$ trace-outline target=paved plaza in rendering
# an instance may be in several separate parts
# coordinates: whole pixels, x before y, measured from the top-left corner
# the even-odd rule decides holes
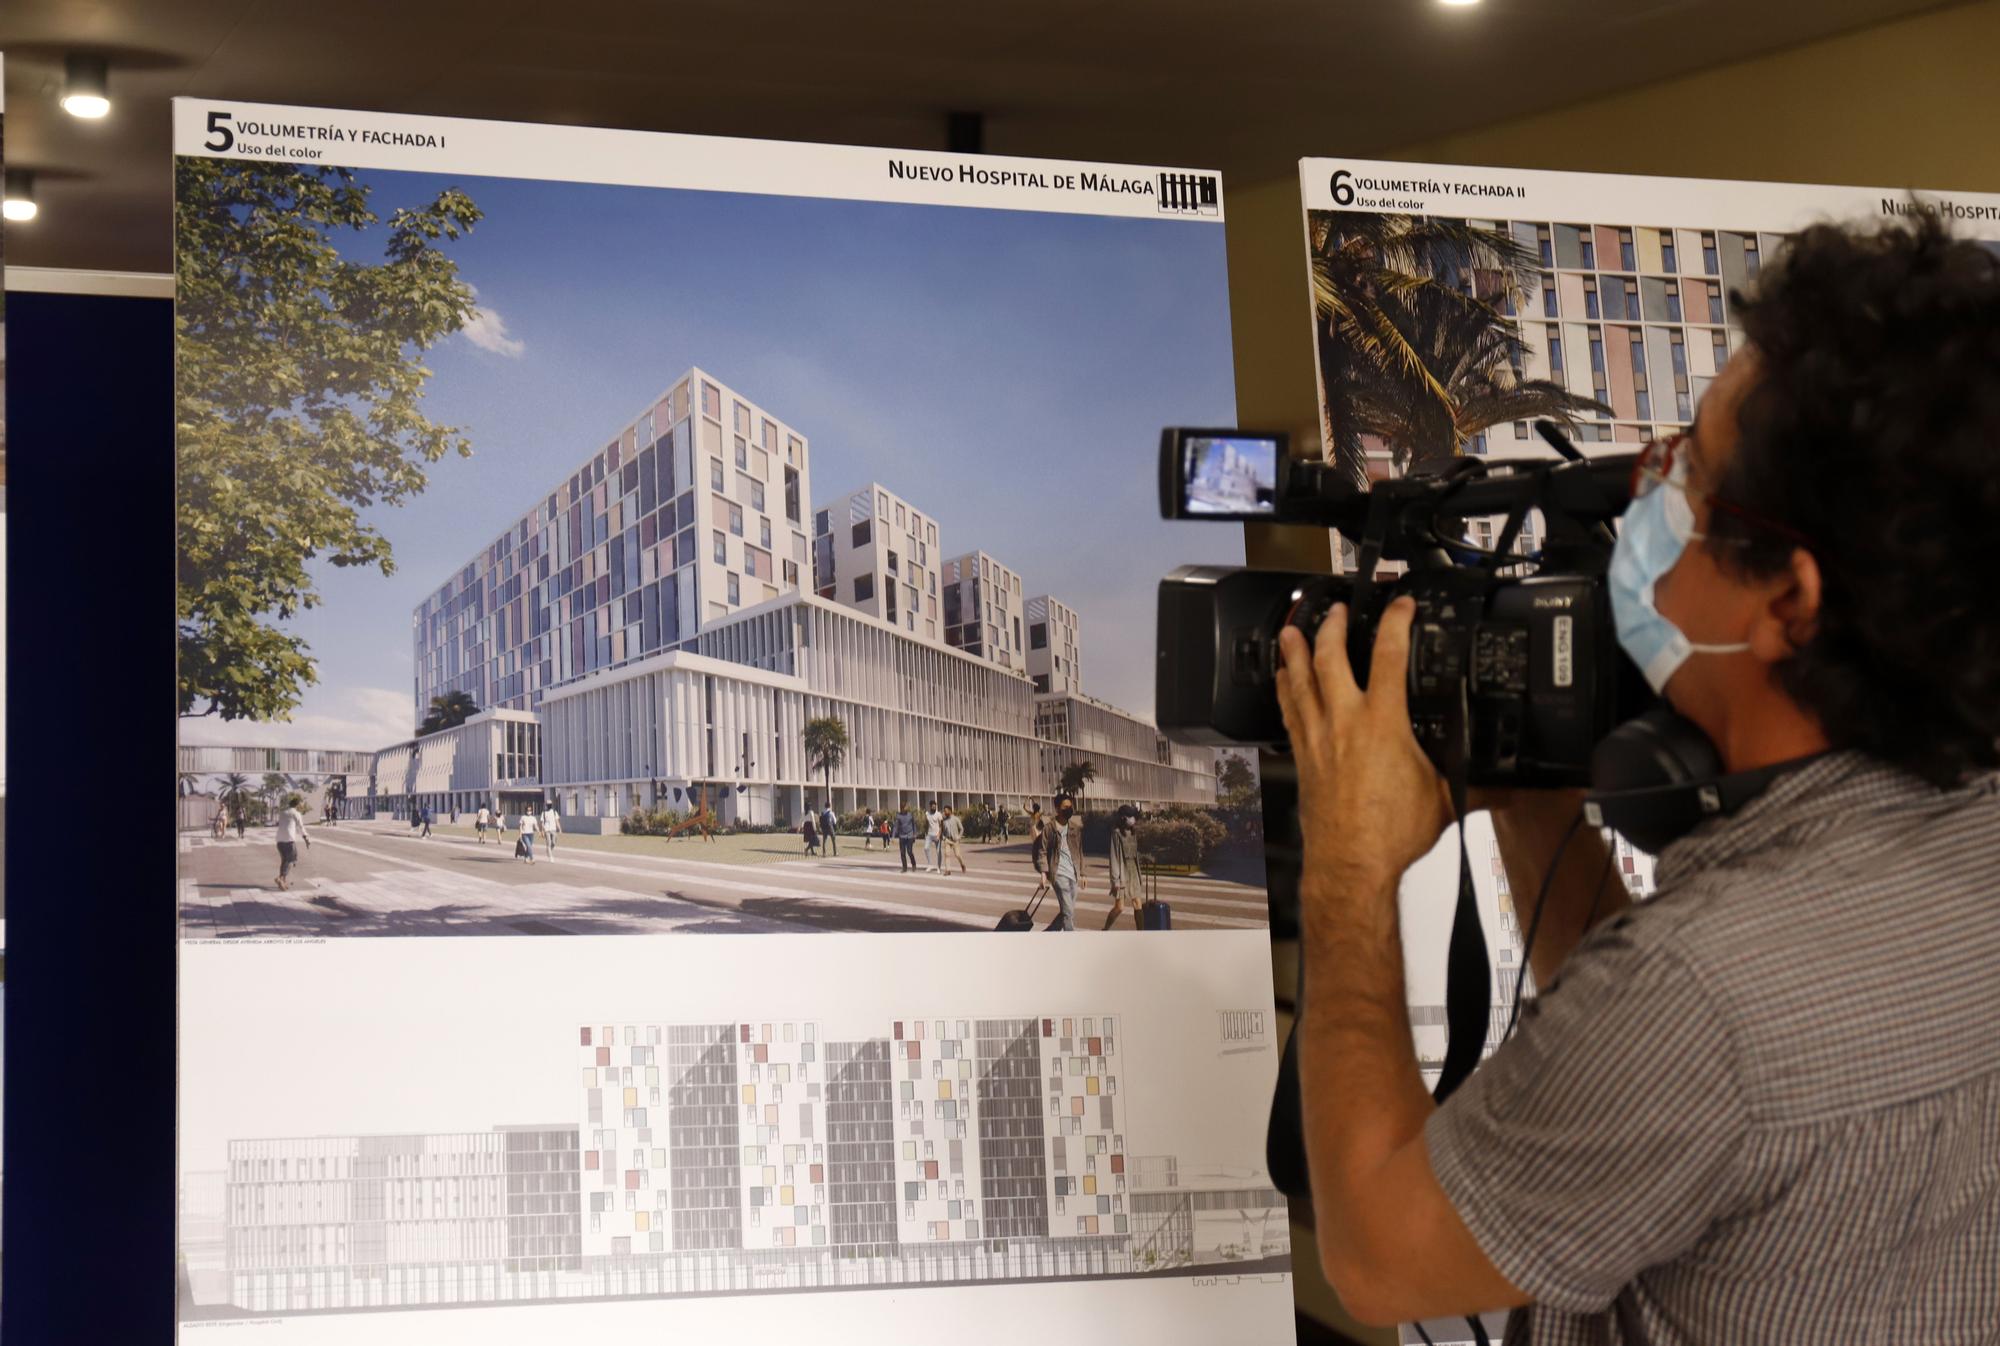
[[[563,836],[553,859],[540,854],[532,867],[513,858],[511,840],[477,842],[468,826],[439,826],[424,840],[401,822],[349,822],[317,827],[289,892],[275,888],[276,850],[270,829],[252,829],[244,839],[183,835],[179,905],[184,939],[311,938],[336,936],[729,934],[829,931],[916,932],[991,930],[1004,912],[1020,908],[1036,885],[1026,841],[964,845],[967,874],[901,873],[897,855],[843,836],[838,856],[806,857],[799,837],[785,833],[738,835],[703,841],[632,837]],[[1268,905],[1261,885],[1199,875],[1160,877],[1159,896],[1171,904],[1176,929],[1264,928]],[[1097,933],[1110,907],[1102,857],[1093,855],[1076,917],[1079,933]],[[1057,911],[1052,894],[1036,910],[1038,931]],[[1135,934],[1129,907],[1114,931]]]

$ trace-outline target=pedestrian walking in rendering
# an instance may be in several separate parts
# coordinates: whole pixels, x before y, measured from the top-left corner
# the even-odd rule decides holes
[[[824,809],[820,817],[820,831],[828,854],[837,856],[837,839],[838,817],[830,802]]]
[[[818,856],[818,831],[815,819],[812,815],[808,814],[801,825],[800,832],[804,840],[805,854],[813,856]]]
[[[1129,898],[1135,928],[1142,928],[1140,909],[1143,899],[1140,875],[1137,835],[1138,809],[1128,804],[1119,808],[1110,837],[1109,880],[1112,905],[1102,928],[1109,931],[1123,911]]]
[[[1083,874],[1082,821],[1076,816],[1074,797],[1066,793],[1058,793],[1053,799],[1055,814],[1046,827],[1044,837],[1045,867],[1049,882],[1057,897],[1060,910],[1045,930],[1075,930],[1074,918],[1077,899],[1085,884]]]
[[[1003,843],[1009,840],[1009,814],[1003,805],[996,809],[993,827],[989,832],[988,837],[989,845],[996,839]]]
[[[915,856],[915,843],[917,835],[917,821],[906,801],[894,820],[894,835],[899,845],[902,873],[918,869]]]
[[[862,829],[865,852],[871,848],[876,826],[872,810],[864,810]]]
[[[483,844],[486,839],[486,833],[492,820],[492,816],[487,806],[483,805],[479,808],[475,821],[476,837],[478,843]]]
[[[886,810],[879,823],[880,836],[883,842],[883,847],[885,854],[889,849],[893,831],[893,821]]]
[[[548,858],[552,860],[555,854],[557,838],[561,832],[560,816],[553,801],[549,801],[540,818],[540,831]]]
[[[425,806],[421,811],[422,830],[419,839],[428,839],[431,835],[433,816],[432,810]]]
[[[1049,885],[1045,853],[1047,828],[1038,804],[1030,806],[1028,817],[1028,829],[1031,863],[1037,875],[1037,885],[1029,900],[1030,906],[1048,892]]]
[[[454,826],[456,826],[458,810],[454,801],[450,809],[449,816],[450,823]]]
[[[525,812],[519,816],[518,827],[517,856],[532,866],[535,862],[534,853],[534,842],[538,827],[536,815],[532,812]]]
[[[941,827],[943,848],[940,863],[940,872],[948,873],[950,863],[956,860],[962,873],[968,872],[960,851],[960,846],[964,833],[962,821],[954,813],[950,806],[944,806]]]
[[[942,874],[942,815],[937,802],[932,800],[925,815],[925,868]]]
[[[276,841],[280,865],[275,885],[281,890],[290,890],[289,874],[299,860],[299,848],[301,844],[309,848],[311,843],[304,816],[300,810],[304,800],[297,793],[284,798],[283,809],[277,820]]]

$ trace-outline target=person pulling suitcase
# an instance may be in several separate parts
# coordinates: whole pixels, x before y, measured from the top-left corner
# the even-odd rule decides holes
[[[1102,928],[1109,931],[1130,902],[1135,930],[1142,927],[1142,910],[1145,898],[1142,889],[1142,872],[1139,859],[1137,833],[1138,809],[1128,803],[1118,809],[1110,836],[1109,869],[1111,907]]]

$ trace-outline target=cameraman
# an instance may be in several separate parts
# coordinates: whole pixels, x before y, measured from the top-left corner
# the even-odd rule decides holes
[[[2000,1328],[2000,582],[1990,561],[2000,516],[2000,258],[1929,221],[1872,232],[1821,226],[1798,235],[1743,308],[1748,345],[1707,391],[1691,436],[1649,449],[1619,536],[1612,587],[1620,641],[1678,711],[1711,737],[1730,773],[1794,763],[1734,815],[1709,821],[1660,853],[1654,899],[1628,907],[1596,828],[1578,830],[1554,879],[1532,962],[1541,993],[1509,1040],[1441,1107],[1426,1094],[1413,1052],[1397,923],[1398,879],[1451,825],[1448,795],[1409,729],[1404,693],[1412,604],[1400,599],[1381,622],[1365,694],[1345,657],[1346,611],[1335,608],[1313,646],[1285,630],[1281,700],[1300,769],[1307,984],[1299,1060],[1319,1245],[1327,1276],[1355,1316],[1381,1324],[1513,1306],[1507,1340],[1533,1343],[1992,1342]],[[1489,798],[1515,901],[1526,908],[1580,803],[1574,793]]]

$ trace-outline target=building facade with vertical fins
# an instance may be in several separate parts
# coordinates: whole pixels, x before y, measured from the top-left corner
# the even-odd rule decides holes
[[[1078,614],[1048,597],[1024,603],[1022,575],[980,550],[944,557],[937,519],[876,481],[810,510],[811,442],[791,424],[696,367],[677,380],[425,600],[413,613],[415,718],[457,693],[477,708],[466,722],[379,752],[366,810],[405,818],[414,807],[473,813],[483,804],[514,813],[545,800],[589,830],[609,830],[632,809],[712,807],[725,824],[789,824],[830,802],[841,812],[933,799],[960,807],[1046,797],[1064,766],[1095,752],[1091,806],[1214,803],[1213,753],[1175,748],[1144,718],[1097,700],[1095,712],[1042,713],[1034,694],[1080,694]],[[804,725],[831,715],[847,725],[851,750],[829,779],[805,760]]]

